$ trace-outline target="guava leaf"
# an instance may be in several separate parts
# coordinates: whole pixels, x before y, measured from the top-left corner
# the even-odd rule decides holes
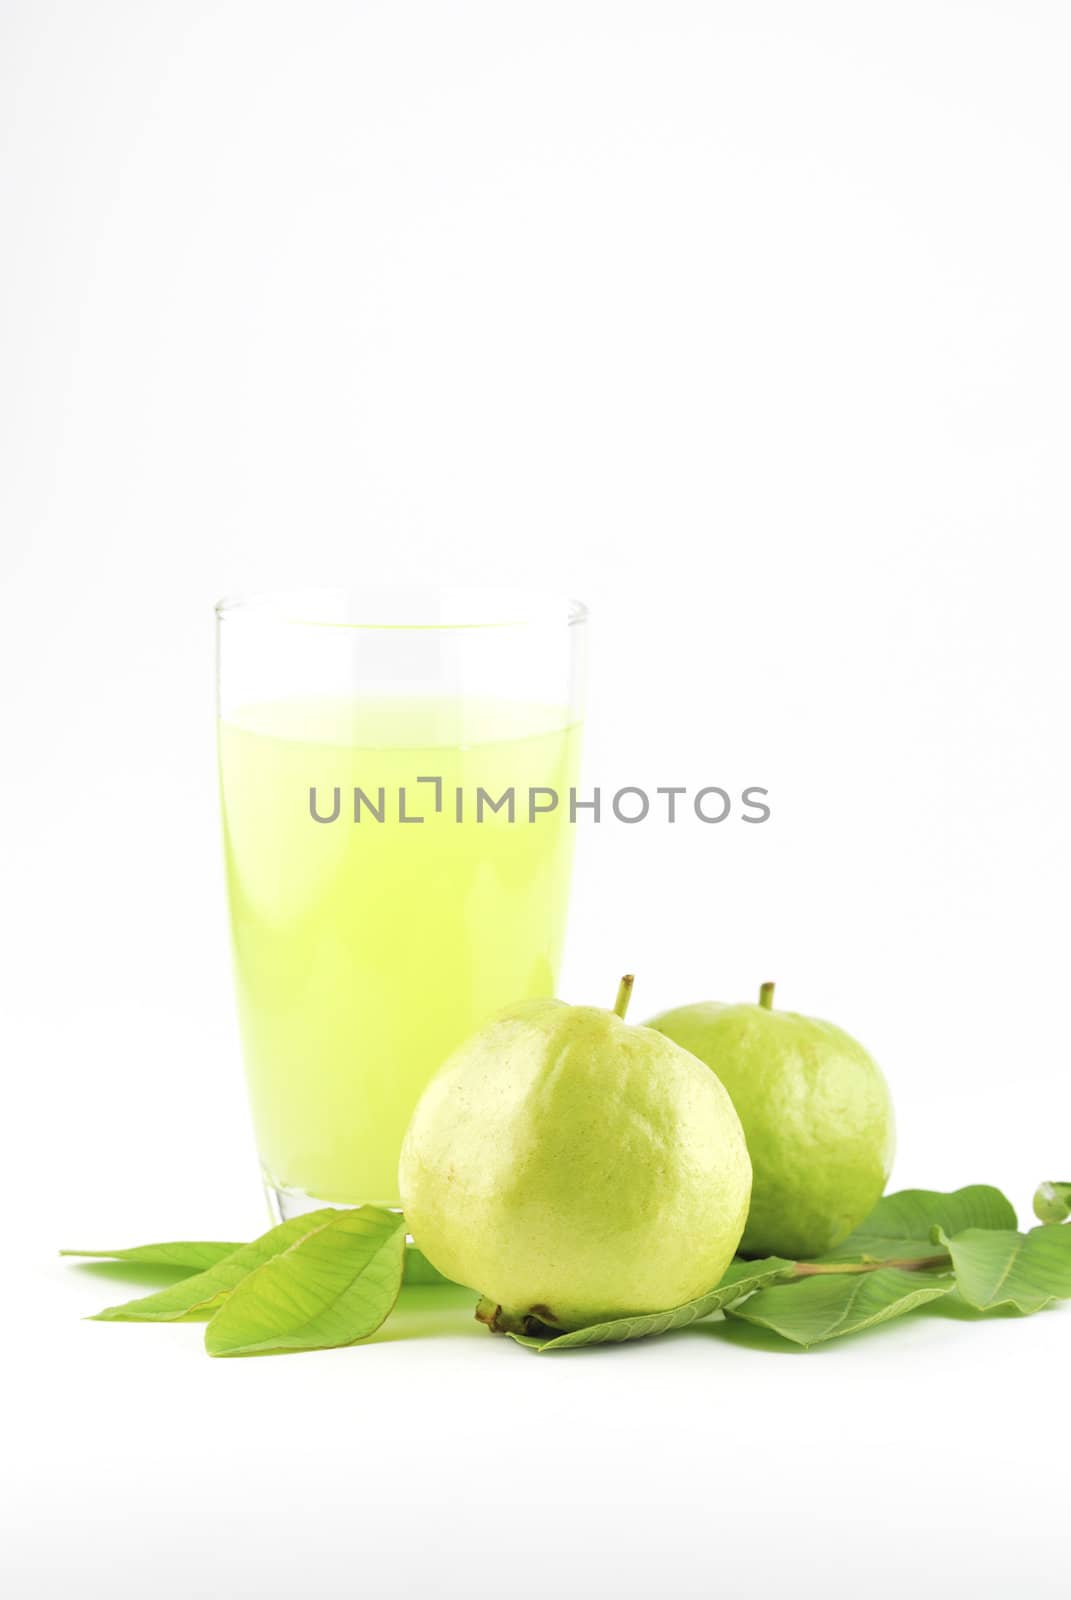
[[[1056,1300],[1071,1297],[1071,1229],[1052,1224],[1039,1226],[1026,1233],[970,1229],[950,1238],[939,1228],[934,1235],[951,1254],[958,1291],[969,1305],[982,1311],[1010,1306],[1026,1315],[1042,1309]]]
[[[321,1224],[323,1219],[338,1214],[329,1209],[292,1218],[276,1226],[249,1244],[241,1246],[206,1270],[155,1293],[102,1310],[92,1320],[142,1321],[173,1321],[195,1316],[202,1317],[229,1294],[246,1276]]]
[[[392,1310],[402,1285],[405,1249],[405,1224],[400,1214],[364,1205],[354,1210],[330,1211],[319,1225],[245,1277],[228,1297],[206,1329],[205,1344],[209,1354],[218,1356],[337,1347],[351,1344],[375,1332]]]
[[[1041,1184],[1034,1195],[1033,1204],[1034,1213],[1041,1222],[1049,1224],[1064,1222],[1071,1214],[1071,1182],[1048,1181]]]
[[[87,1250],[63,1249],[58,1252],[60,1256],[116,1260],[148,1265],[157,1265],[188,1269],[192,1273],[207,1269],[243,1248],[239,1242],[177,1241],[110,1250]]]
[[[880,1260],[904,1260],[922,1258],[933,1254],[933,1229],[941,1226],[950,1236],[968,1229],[1016,1229],[1017,1220],[1013,1207],[999,1189],[986,1185],[971,1185],[952,1192],[943,1192],[909,1189],[883,1197],[871,1213],[847,1239],[821,1259],[826,1260],[863,1259]]]
[[[855,1275],[833,1275],[802,1278],[797,1282],[764,1288],[740,1305],[727,1307],[726,1316],[764,1327],[805,1348],[832,1339],[858,1332],[903,1315],[921,1305],[949,1293],[954,1286],[952,1277],[895,1268],[884,1268]]]
[[[57,1253],[62,1257],[123,1261],[150,1266],[164,1266],[187,1270],[191,1273],[207,1269],[242,1248],[242,1242],[176,1241],[110,1250],[86,1250],[64,1249]],[[438,1271],[414,1244],[406,1244],[404,1283],[425,1286],[453,1285],[453,1281]]]
[[[442,1286],[459,1287],[453,1281],[446,1277],[435,1268],[419,1248],[412,1244],[407,1244],[405,1252],[404,1281],[405,1285],[422,1286]]]
[[[541,1339],[512,1333],[508,1335],[517,1342],[541,1353],[635,1340],[681,1328],[739,1301],[761,1287],[792,1274],[794,1262],[772,1257],[756,1261],[737,1260],[731,1263],[719,1285],[705,1295],[670,1310],[614,1319],[562,1334]]]

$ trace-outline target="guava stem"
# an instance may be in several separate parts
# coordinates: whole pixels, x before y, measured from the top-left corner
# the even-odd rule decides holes
[[[526,1336],[545,1337],[549,1334],[564,1331],[556,1326],[547,1307],[534,1307],[529,1312],[511,1312],[487,1297],[481,1297],[475,1309],[476,1320],[482,1323],[494,1334],[514,1333]],[[546,1313],[546,1320],[539,1316],[540,1311]]]
[[[632,992],[634,981],[634,974],[625,974],[620,982],[614,1007],[614,1013],[624,1021]]]
[[[904,1270],[922,1270],[940,1266],[951,1265],[951,1257],[947,1252],[921,1258],[891,1259],[868,1262],[845,1262],[841,1263],[799,1262],[794,1264],[792,1276],[799,1278],[821,1275],[842,1274],[859,1274],[889,1268]]]
[[[765,982],[760,985],[759,1004],[763,1009],[772,1009],[775,986],[775,982]]]

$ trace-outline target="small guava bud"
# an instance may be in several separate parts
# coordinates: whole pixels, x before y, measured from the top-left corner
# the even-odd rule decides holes
[[[1041,1222],[1048,1224],[1064,1222],[1071,1214],[1071,1183],[1046,1181],[1039,1186],[1034,1196],[1033,1203],[1034,1213]]]

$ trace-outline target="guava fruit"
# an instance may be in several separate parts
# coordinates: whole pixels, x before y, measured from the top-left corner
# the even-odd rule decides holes
[[[751,1173],[743,1132],[728,1095],[708,1068],[662,1034],[623,1021],[632,978],[623,981],[614,1012],[547,999],[524,1002],[498,1015],[447,1060],[416,1106],[402,1149],[398,1178],[404,1213],[417,1246],[441,1273],[482,1293],[480,1316],[498,1330],[520,1331],[535,1322],[570,1331],[612,1317],[669,1309],[717,1285],[736,1250],[747,1214]]]
[[[795,1259],[822,1255],[840,1242],[867,1216],[885,1189],[894,1153],[894,1118],[888,1088],[879,1067],[857,1041],[831,1023],[772,1009],[773,984],[762,985],[759,1004],[699,1003],[668,1011],[646,1024],[706,1062],[727,1089],[744,1129],[753,1170],[750,1212],[739,1249],[750,1256],[779,1255]]]

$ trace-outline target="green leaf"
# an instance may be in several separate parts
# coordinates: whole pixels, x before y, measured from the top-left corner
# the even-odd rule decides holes
[[[241,1249],[241,1244],[236,1242],[210,1242],[176,1241],[110,1250],[86,1250],[64,1249],[58,1252],[60,1256],[116,1260],[148,1265],[157,1265],[188,1269],[192,1272],[201,1272]]]
[[[354,1210],[331,1211],[317,1227],[243,1279],[206,1328],[205,1343],[210,1355],[227,1356],[271,1351],[304,1350],[349,1345],[372,1334],[388,1316],[396,1301],[402,1284],[405,1248],[405,1224],[400,1214],[365,1205]]]
[[[1041,1184],[1034,1195],[1033,1204],[1034,1213],[1042,1223],[1063,1223],[1071,1214],[1071,1182],[1048,1181]]]
[[[405,1255],[404,1284],[414,1286],[443,1286],[458,1287],[454,1282],[446,1277],[435,1268],[423,1253],[414,1244],[407,1244]]]
[[[1026,1315],[1038,1311],[1056,1300],[1071,1297],[1071,1230],[1057,1225],[1042,1225],[1026,1233],[971,1229],[951,1238],[938,1228],[934,1234],[950,1253],[960,1294],[970,1306],[982,1310],[1011,1307]]]
[[[104,1309],[91,1320],[144,1321],[174,1321],[189,1317],[202,1317],[229,1294],[246,1276],[318,1226],[324,1218],[338,1214],[328,1209],[292,1218],[274,1227],[256,1240],[238,1248],[208,1269],[156,1293]]]
[[[951,1276],[936,1277],[913,1270],[883,1268],[855,1275],[833,1275],[802,1278],[797,1282],[763,1289],[740,1305],[727,1308],[727,1316],[767,1328],[804,1348],[832,1339],[861,1331],[906,1313],[949,1292],[954,1286]]]
[[[1017,1220],[1013,1207],[1000,1191],[988,1185],[971,1185],[949,1193],[912,1189],[885,1196],[852,1235],[822,1259],[906,1260],[923,1258],[933,1253],[934,1228],[940,1226],[950,1235],[969,1229],[1016,1229]]]
[[[562,1334],[541,1339],[511,1332],[508,1336],[524,1346],[543,1353],[634,1340],[683,1328],[696,1321],[739,1301],[759,1288],[791,1274],[795,1263],[773,1257],[758,1261],[737,1260],[731,1264],[719,1285],[705,1295],[675,1308],[664,1311],[614,1319]]]

